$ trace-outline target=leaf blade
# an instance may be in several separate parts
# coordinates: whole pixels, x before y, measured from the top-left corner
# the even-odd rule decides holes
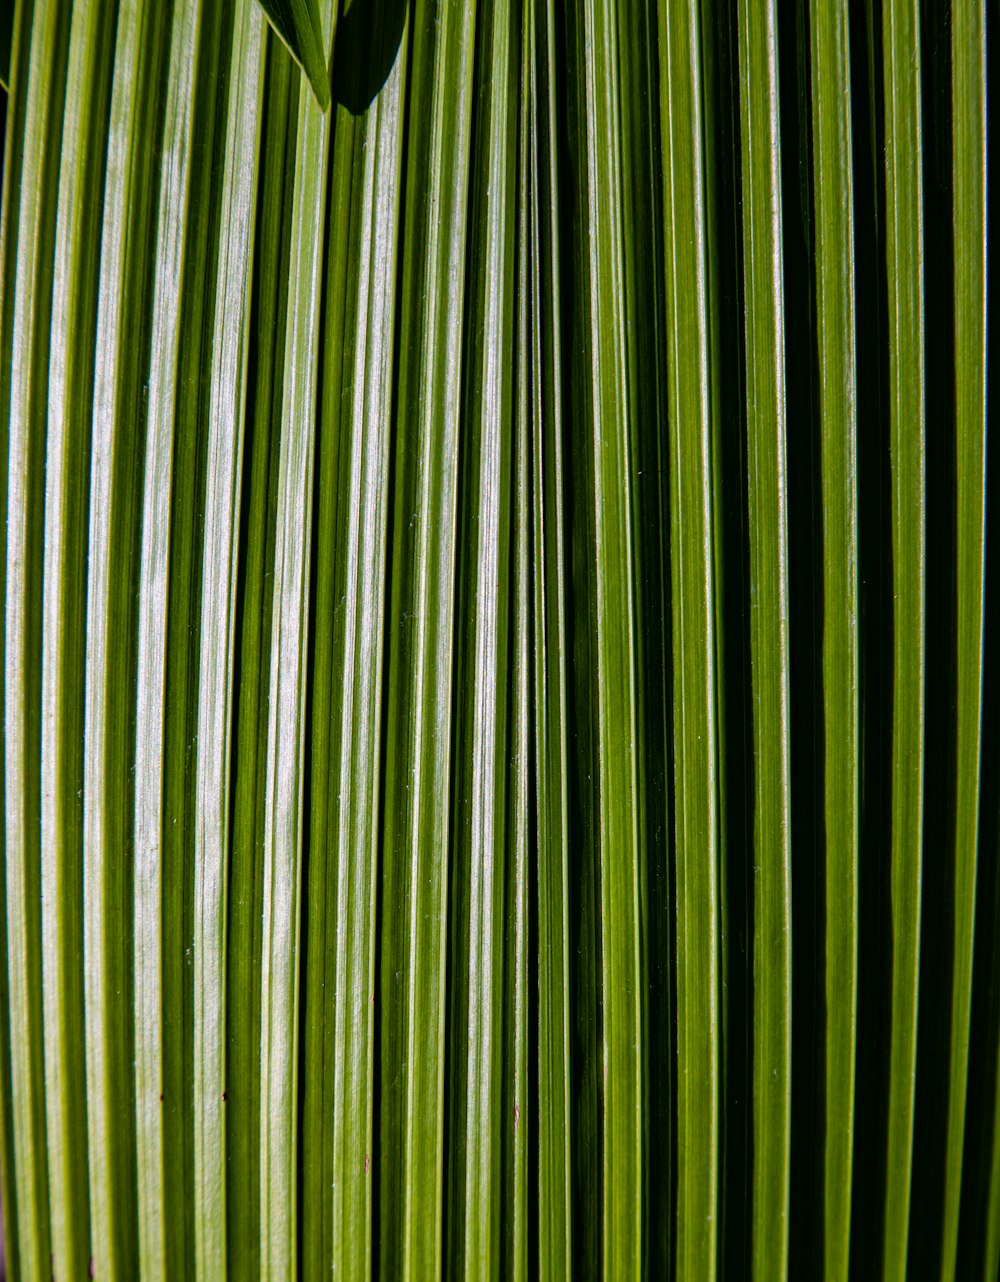
[[[307,77],[319,108],[324,112],[328,110],[331,98],[327,54],[331,46],[336,19],[335,13],[329,35],[325,34],[320,11],[321,0],[258,0],[273,29]]]
[[[919,11],[913,0],[884,0],[882,12],[885,101],[886,264],[889,298],[890,448],[892,475],[893,615],[893,670],[891,835],[892,991],[887,1150],[888,1185],[886,1189],[883,1268],[886,1279],[902,1279],[906,1271],[913,1144],[922,863],[925,576],[925,449],[922,172]]]
[[[98,6],[73,9],[53,279],[53,315],[48,393],[42,632],[42,832],[43,878],[54,891],[58,929],[47,932],[44,966],[46,985],[46,1086],[50,1156],[54,1270],[59,1277],[86,1272],[90,1255],[86,1112],[77,1103],[86,1091],[86,1074],[79,1048],[85,1042],[82,951],[82,730],[84,714],[86,562],[88,513],[87,468],[92,411],[97,297],[97,255],[104,182],[101,141],[106,132],[113,65],[113,10]],[[80,99],[90,102],[89,112],[73,111]]]
[[[826,954],[826,1110],[824,1162],[824,1260],[828,1276],[845,1276],[849,1262],[858,964],[858,871],[860,828],[859,657],[858,647],[857,520],[856,388],[853,205],[848,6],[814,3],[810,13],[816,237],[816,288],[820,359],[820,412],[824,564],[824,614],[823,665],[825,748]]]
[[[45,1001],[43,991],[44,958],[40,834],[40,780],[37,769],[41,738],[41,656],[33,642],[42,605],[40,594],[49,326],[51,321],[51,269],[58,195],[59,155],[69,30],[69,10],[56,6],[24,8],[16,36],[18,73],[24,75],[23,162],[18,200],[16,256],[5,286],[12,289],[7,431],[4,711],[5,843],[8,1008],[11,1027],[19,1031],[11,1039],[11,1116],[13,1121],[19,1266],[26,1275],[43,1274],[51,1252],[46,1103],[44,1091]],[[4,221],[7,236],[13,212]]]
[[[387,1212],[381,1219],[380,1270],[384,1278],[436,1276],[442,1263],[445,985],[448,909],[448,831],[452,713],[451,650],[453,645],[463,324],[475,5],[457,0],[419,0],[414,9],[400,308],[400,356],[395,421],[395,494],[391,592],[382,887],[382,1075],[380,1196]],[[430,1030],[430,1052],[422,1054]]]
[[[746,394],[751,603],[750,612],[754,762],[753,1124],[754,1128],[752,1253],[755,1277],[784,1276],[787,1267],[790,1158],[791,1014],[791,854],[790,843],[788,590],[784,338],[776,6],[774,0],[755,6],[743,0],[739,14],[739,41],[746,335]]]
[[[956,615],[957,682],[954,951],[952,974],[952,1005],[941,1278],[948,1281],[956,1275],[972,1005],[972,983],[981,772],[986,551],[987,297],[987,69],[985,4],[971,3],[952,9],[952,105],[956,432],[957,592]]]
[[[309,604],[309,542],[311,530],[320,294],[327,165],[330,135],[329,120],[305,94],[299,100],[287,318],[287,354],[284,369],[274,562],[275,606],[272,614],[267,737],[267,774],[264,834],[262,968],[261,972],[260,1215],[261,1279],[270,1282],[296,1277],[298,1018],[302,811],[304,759],[306,644]],[[323,0],[323,32],[333,32],[333,0]]]
[[[715,1276],[719,1129],[718,928],[717,924],[719,843],[714,562],[711,538],[713,525],[708,354],[709,326],[702,134],[699,10],[696,3],[670,6],[661,2],[661,105],[665,153],[664,188],[667,252],[666,288],[669,343],[671,534],[674,617],[674,750],[678,773],[676,785],[678,1076],[678,1225],[676,1251],[678,1275],[687,1278]],[[679,145],[681,137],[696,139],[690,151]]]
[[[570,993],[568,755],[567,707],[566,544],[563,486],[557,482],[563,474],[563,341],[560,312],[560,221],[558,216],[557,59],[553,0],[526,0],[525,11],[530,66],[528,96],[532,112],[529,162],[534,179],[530,195],[530,256],[528,288],[531,302],[530,360],[536,375],[532,383],[532,531],[534,559],[533,684],[538,920],[538,1092],[550,1103],[538,1115],[539,1268],[555,1277],[569,1274],[573,1259]]]

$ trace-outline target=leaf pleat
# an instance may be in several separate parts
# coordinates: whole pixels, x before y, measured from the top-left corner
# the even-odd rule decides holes
[[[639,969],[626,976],[625,987],[635,982],[640,999],[637,1039],[641,1061],[642,1147],[640,1173],[645,1267],[655,1273],[667,1271],[674,1247],[669,1225],[674,1202],[672,1169],[664,1165],[652,1180],[641,1177],[650,1153],[670,1151],[676,1046],[673,983],[675,960],[671,931],[672,794],[671,653],[668,440],[668,387],[662,159],[657,13],[653,6],[623,6],[617,12],[620,76],[622,231],[628,402],[626,461],[629,494],[633,623],[631,641],[635,789],[632,804],[637,841],[635,877]]]
[[[218,193],[212,191],[214,131],[220,43],[227,44],[218,7],[184,4],[173,9],[169,73],[162,128],[171,145],[164,148],[159,188],[153,291],[154,320],[150,341],[140,563],[136,701],[134,873],[135,881],[135,1053],[140,1270],[145,1277],[194,1273],[193,1196],[193,1056],[191,975],[193,867],[184,854],[191,844],[192,794],[187,745],[196,731],[197,683],[188,671],[194,657],[201,579],[197,514],[204,473],[205,422],[193,391],[200,383],[208,237],[213,229]],[[167,1212],[167,1188],[186,1190],[184,1215]]]
[[[821,457],[823,500],[824,598],[823,673],[825,745],[825,979],[826,1017],[825,1042],[824,1267],[828,1277],[847,1276],[849,1256],[853,1143],[860,813],[858,597],[857,579],[856,402],[852,136],[848,5],[815,3],[810,8],[816,281],[820,383]]]
[[[520,55],[514,36],[518,5],[485,0],[477,13],[476,95],[471,151],[475,181],[470,192],[465,318],[463,437],[460,443],[463,509],[459,515],[456,621],[455,761],[449,931],[453,962],[449,1000],[456,1029],[451,1077],[452,1143],[450,1272],[468,1277],[496,1276],[499,1263],[501,1151],[509,1145],[514,1120],[502,1110],[505,883],[507,860],[515,855],[507,831],[511,578],[512,454],[516,423],[514,392],[516,297],[514,288],[517,174],[516,128]]]
[[[240,572],[237,584],[234,713],[235,742],[232,761],[232,831],[229,858],[226,957],[226,1047],[225,1054],[226,1251],[229,1274],[254,1280],[260,1276],[261,970],[264,828],[273,592],[273,560],[283,385],[280,374],[284,362],[299,81],[287,51],[273,38],[264,39],[264,64],[251,310],[248,319],[248,372],[240,513]]]
[[[10,318],[9,380],[4,389],[7,430],[5,667],[4,688],[5,863],[7,919],[8,1010],[11,1029],[11,1094],[20,1268],[26,1276],[42,1276],[51,1252],[44,1060],[43,968],[43,900],[54,888],[43,884],[40,834],[41,654],[35,642],[41,617],[47,391],[52,293],[52,261],[58,200],[62,122],[69,40],[70,8],[64,5],[43,5],[24,15],[15,39],[15,56],[25,75],[23,166],[20,176],[16,264],[4,283],[12,292]],[[5,236],[11,234],[11,213],[5,215]],[[22,40],[27,46],[24,64],[20,64]]]
[[[413,47],[410,70],[399,313],[399,365],[395,412],[392,572],[387,620],[388,663],[382,886],[381,995],[380,1224],[379,1267],[382,1278],[438,1276],[443,1258],[446,977],[449,889],[448,870],[453,688],[451,669],[454,635],[463,325],[476,6],[466,0],[420,0],[413,7]]]
[[[745,298],[747,470],[750,568],[750,612],[754,765],[753,922],[753,1205],[752,1252],[755,1277],[784,1276],[787,1267],[790,1159],[791,1013],[791,844],[789,732],[788,552],[787,544],[785,335],[782,272],[777,14],[775,0],[753,5],[744,0],[739,9],[740,100]]]
[[[985,3],[953,5],[951,16],[951,56],[953,201],[957,555],[956,648],[956,786],[954,836],[954,928],[941,1277],[949,1282],[956,1276],[972,1008],[972,982],[979,830],[979,810],[983,700],[987,414],[987,71]]]
[[[309,853],[303,1123],[304,1269],[317,1275],[331,1259],[338,1275],[368,1278],[371,1272],[374,1145],[375,961],[384,647],[383,643],[395,331],[395,294],[408,36],[404,11],[389,2],[346,12],[338,36],[325,291],[323,382],[318,434]],[[392,67],[378,96],[369,101],[363,70],[381,54]]]
[[[229,72],[229,95],[214,317],[205,485],[197,737],[198,745],[194,832],[193,985],[194,1238],[196,1276],[204,1280],[226,1275],[226,1032],[228,868],[233,793],[231,771],[234,711],[234,659],[237,641],[236,607],[245,413],[248,390],[249,315],[258,149],[261,127],[264,54],[262,19],[250,0],[240,0],[234,17]]]
[[[579,340],[572,375],[585,386],[578,412],[582,417],[580,453],[588,456],[574,485],[582,525],[574,549],[575,570],[587,578],[588,607],[594,625],[588,640],[589,789],[593,788],[593,855],[592,916],[593,928],[587,998],[598,1007],[588,1085],[592,1148],[579,1156],[588,1163],[601,1210],[588,1227],[599,1234],[599,1257],[604,1276],[630,1275],[640,1269],[643,1252],[641,1168],[644,1142],[642,1033],[643,1003],[639,791],[643,754],[638,711],[635,492],[636,443],[633,439],[641,393],[629,380],[629,330],[641,312],[625,289],[623,170],[623,126],[628,120],[620,83],[622,43],[615,6],[586,2],[573,7],[568,37],[579,219],[574,250],[579,296]]]
[[[319,368],[318,351],[330,121],[310,96],[299,95],[290,245],[286,340],[273,568],[274,579],[267,725],[261,964],[260,1205],[260,1265],[263,1282],[275,1282],[297,1276],[298,1082],[299,950],[300,936],[307,636],[309,611],[309,563]],[[324,39],[332,39],[334,5],[326,0],[320,8]]]
[[[529,243],[526,249],[530,308],[532,523],[533,572],[532,704],[534,723],[535,850],[537,895],[538,1095],[547,1105],[538,1109],[538,1264],[541,1271],[559,1277],[572,1269],[572,1104],[570,1003],[571,969],[568,788],[569,774],[567,710],[566,549],[563,485],[563,346],[560,299],[560,222],[556,201],[559,180],[556,94],[558,69],[554,0],[525,0],[524,17],[529,53],[528,83],[521,89],[530,106],[529,145],[530,180]]]
[[[15,290],[11,286],[17,262],[21,180],[24,157],[24,131],[28,78],[21,68],[26,64],[33,5],[23,2],[18,11],[19,22],[11,24],[11,69],[16,70],[12,93],[3,95],[4,132],[0,179],[3,185],[0,207],[0,459],[7,460],[8,450]],[[0,878],[0,1075],[0,1195],[5,1226],[17,1225],[17,1197],[15,1183],[15,1158],[9,990],[6,872]],[[0,587],[6,600],[7,562],[7,489],[5,484],[0,502]],[[20,1257],[18,1232],[5,1228],[5,1263],[12,1276],[19,1277]],[[0,650],[6,663],[6,630],[0,629]],[[0,740],[5,755],[6,735],[4,718],[0,718]],[[0,770],[0,792],[6,804],[5,772]],[[6,870],[6,833],[2,830],[4,866]]]
[[[159,181],[153,146],[134,146],[135,138],[156,138],[162,114],[161,86],[153,70],[169,52],[170,15],[154,4],[124,3],[119,8],[107,149],[100,270],[91,453],[84,751],[84,938],[92,1261],[101,1276],[124,1279],[137,1274],[139,1251],[136,1116],[132,1109],[136,1076],[133,993],[140,992],[133,968],[133,865],[138,621],[137,613],[142,522],[144,433],[152,325],[146,299],[152,287]]]
[[[713,533],[708,270],[700,53],[701,16],[696,2],[670,4],[661,0],[661,100],[664,165],[664,213],[669,254],[666,265],[670,416],[671,529],[674,681],[674,749],[678,781],[676,810],[677,926],[678,1184],[677,1265],[680,1278],[714,1278],[717,1258],[719,1101],[719,805]],[[695,138],[692,148],[678,146],[681,136]]]
[[[892,483],[893,629],[891,816],[891,1011],[883,1270],[886,1280],[906,1276],[913,1146],[920,929],[924,775],[925,467],[922,169],[919,6],[911,0],[885,0],[882,11],[885,112],[885,248],[889,301],[888,362]]]
[[[85,1274],[90,1258],[86,1111],[78,1106],[86,1091],[85,1059],[79,1052],[85,1038],[83,999],[82,798],[89,450],[93,389],[99,252],[104,184],[103,143],[107,130],[113,64],[114,6],[74,7],[71,31],[54,261],[46,459],[42,681],[41,810],[42,877],[56,899],[45,934],[46,1073],[53,1270],[60,1278]],[[87,100],[88,111],[73,110],[69,104]]]
[[[531,880],[532,828],[532,733],[531,556],[532,550],[531,457],[532,395],[530,302],[531,228],[530,133],[531,129],[530,66],[532,44],[527,23],[521,23],[519,58],[521,90],[517,124],[517,170],[516,276],[517,282],[515,420],[512,471],[513,516],[511,569],[512,591],[509,663],[509,784],[503,924],[504,938],[504,992],[502,1022],[504,1042],[504,1078],[500,1112],[502,1170],[498,1261],[500,1275],[524,1282],[530,1275],[531,1250],[529,1196],[537,1119],[531,1106],[531,1081],[537,1081],[537,1066],[531,1066],[532,997],[530,975],[532,887]],[[512,1138],[505,1144],[502,1139],[505,1126]]]

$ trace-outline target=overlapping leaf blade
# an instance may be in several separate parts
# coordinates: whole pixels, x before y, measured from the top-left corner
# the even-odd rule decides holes
[[[328,70],[328,61],[333,29],[327,30],[321,0],[258,0],[273,28],[307,76],[320,109],[325,112],[330,104],[330,86]],[[335,13],[332,22],[336,21]]]

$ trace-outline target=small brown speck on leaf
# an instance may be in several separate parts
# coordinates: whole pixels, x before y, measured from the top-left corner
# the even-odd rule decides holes
[[[364,1161],[364,1170],[366,1175],[369,1173],[370,1165],[369,1155],[366,1153]]]
[[[515,1130],[517,1130],[519,1125],[519,1120],[520,1112],[518,1103],[515,1100],[514,1109],[514,1116]]]
[[[164,1097],[163,1093],[159,1093],[159,1101],[162,1103],[164,1101]]]
[[[88,1277],[93,1280],[96,1276],[96,1270],[94,1258],[90,1256],[88,1270]]]
[[[224,1104],[227,1100],[227,1096],[226,1092],[223,1092],[222,1097],[222,1101]]]

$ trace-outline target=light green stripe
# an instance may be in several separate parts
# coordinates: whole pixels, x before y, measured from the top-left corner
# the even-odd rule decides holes
[[[954,901],[955,907],[941,1279],[950,1282],[955,1276],[962,1184],[970,1031],[979,818],[984,632],[987,394],[987,77],[985,0],[965,0],[951,7],[956,436],[957,591],[956,616],[957,692]],[[988,1225],[1000,1218],[1000,1204],[987,1207]]]
[[[276,531],[267,744],[267,778],[263,864],[263,919],[261,993],[260,1200],[261,1278],[266,1282],[288,1282],[297,1275],[298,1012],[304,736],[315,415],[317,406],[320,300],[330,123],[309,95],[300,95],[292,224]],[[334,4],[324,0],[322,11],[323,31],[332,38]]]
[[[921,53],[918,0],[884,0],[882,13],[885,98],[886,268],[889,321],[890,451],[892,472],[893,644],[891,900],[892,930],[891,1018],[883,1274],[887,1282],[906,1276],[914,1121],[922,858],[925,613],[925,448],[921,98]]]
[[[857,526],[857,402],[855,346],[853,191],[848,7],[845,0],[813,0],[810,15],[815,222],[824,567],[823,658],[825,755],[825,938],[826,1049],[824,1144],[824,1265],[827,1278],[847,1277],[849,1263],[856,1047],[859,822],[860,788]]]
[[[549,1277],[569,1276],[572,1266],[572,1169],[569,892],[566,586],[566,558],[563,489],[563,347],[560,300],[560,223],[558,211],[557,57],[554,0],[526,0],[524,13],[530,58],[528,98],[531,105],[530,172],[537,178],[531,190],[529,287],[531,300],[530,360],[538,375],[532,387],[532,429],[534,588],[534,693],[537,830],[538,953],[538,1093],[547,1106],[538,1110],[539,1271]]]
[[[52,273],[59,176],[62,118],[71,13],[68,4],[53,1],[33,8],[30,29],[22,25],[16,41],[29,40],[26,59],[16,50],[17,72],[26,74],[22,170],[20,178],[16,257],[5,287],[12,289],[7,471],[4,703],[5,851],[12,1115],[17,1216],[14,1226],[22,1275],[30,1280],[47,1272],[51,1249],[44,1057],[42,927],[59,909],[49,898],[57,888],[43,881],[40,840],[41,651],[43,512]]]
[[[259,10],[252,0],[238,0],[232,35],[220,239],[216,269],[216,301],[209,397],[198,691],[197,787],[194,829],[193,1056],[195,1264],[197,1278],[205,1282],[226,1275],[226,1141],[224,1098],[226,1082],[226,988],[227,894],[231,793],[230,762],[234,708],[235,599],[237,586],[244,417],[246,406],[251,274],[263,87],[263,30]]]
[[[704,130],[699,8],[696,0],[660,0],[661,88],[668,336],[673,630],[677,893],[678,1215],[676,1253],[678,1276],[685,1279],[715,1278],[717,1257],[719,1109],[719,932],[717,923],[719,843],[715,609],[707,271],[705,163],[701,142]]]
[[[383,1279],[438,1277],[443,1262],[445,998],[449,889],[448,868],[452,723],[452,678],[465,267],[476,6],[469,0],[418,0],[413,9],[413,44],[406,152],[406,196],[399,319],[400,345],[396,411],[393,576],[388,624],[390,650],[383,850],[381,1196],[380,1268]]]
[[[46,1078],[53,1268],[56,1277],[86,1276],[90,1254],[86,1108],[79,1107],[86,1090],[83,984],[82,809],[89,453],[93,388],[101,205],[104,187],[103,142],[107,129],[113,62],[115,5],[76,5],[73,10],[67,82],[67,102],[87,101],[87,112],[68,111],[63,134],[53,282],[53,311],[48,392],[42,642],[42,879],[52,890],[55,906],[43,924],[46,1039]]]
[[[789,1224],[791,1043],[791,860],[790,837],[788,583],[784,335],[777,25],[776,0],[741,0],[739,18],[746,357],[746,393],[750,560],[750,618],[754,764],[753,1126],[752,1227],[753,1276],[759,1280],[784,1278],[787,1269]]]

